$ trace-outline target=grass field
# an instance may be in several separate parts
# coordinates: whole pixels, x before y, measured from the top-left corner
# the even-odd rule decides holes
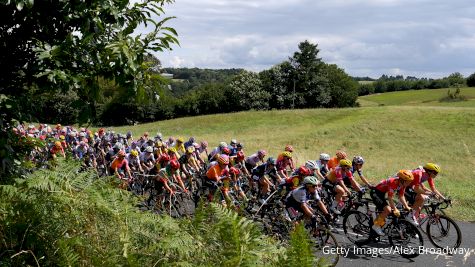
[[[439,100],[447,95],[448,89],[435,89],[415,90],[392,92],[380,94],[376,94],[360,97],[358,101],[362,107],[388,105],[401,105],[424,106],[438,106],[461,107],[475,107],[475,88],[461,88],[461,95],[467,97],[467,101],[449,102],[440,102]],[[455,92],[455,88],[450,88],[451,92]]]
[[[199,140],[208,140],[211,146],[216,146],[221,141],[229,142],[232,137],[245,144],[245,150],[248,155],[260,148],[267,149],[272,156],[276,156],[288,144],[292,144],[295,149],[294,155],[299,165],[310,159],[316,159],[321,152],[334,154],[337,149],[344,149],[350,155],[362,155],[366,160],[364,168],[365,173],[374,183],[404,168],[414,168],[426,162],[436,162],[444,169],[435,182],[439,189],[456,199],[454,207],[449,212],[460,220],[475,221],[475,159],[475,108],[465,107],[433,107],[419,106],[390,106],[338,109],[287,110],[260,112],[255,111],[184,118],[126,127],[113,128],[117,133],[132,130],[136,136],[148,130],[152,135],[159,131],[165,136],[182,136],[186,138],[192,135]]]

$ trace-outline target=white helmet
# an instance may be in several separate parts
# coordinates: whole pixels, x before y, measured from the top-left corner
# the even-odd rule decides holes
[[[311,160],[307,160],[309,161],[306,161],[305,166],[306,167],[312,171],[317,169],[318,168],[316,162]]]
[[[325,153],[321,153],[323,154],[320,154],[320,160],[330,160],[330,155]]]

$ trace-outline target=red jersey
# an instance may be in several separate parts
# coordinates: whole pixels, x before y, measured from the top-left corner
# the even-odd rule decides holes
[[[426,181],[428,181],[429,184],[431,188],[434,187],[434,179],[429,176],[423,169],[416,169],[411,171],[414,177],[414,179],[409,186],[410,187],[414,188],[416,186],[420,185]]]
[[[405,187],[404,187],[399,183],[399,179],[396,177],[390,177],[390,178],[383,180],[379,183],[376,185],[375,189],[381,192],[388,193],[388,197],[391,198],[393,197],[395,191],[398,191],[398,193],[400,197],[404,195]]]

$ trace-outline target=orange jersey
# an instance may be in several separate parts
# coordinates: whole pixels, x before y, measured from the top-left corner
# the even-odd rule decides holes
[[[218,179],[221,175],[221,174],[224,169],[221,168],[219,164],[216,164],[209,169],[206,174],[207,178],[213,180],[218,181]]]
[[[327,165],[328,167],[328,169],[332,169],[336,168],[339,164],[339,159],[336,157],[334,157],[330,159]]]

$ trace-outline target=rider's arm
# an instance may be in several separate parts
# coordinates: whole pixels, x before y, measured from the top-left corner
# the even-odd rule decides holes
[[[314,216],[313,215],[313,209],[310,207],[304,202],[302,204],[301,202],[301,207],[304,212],[305,216],[310,217]]]
[[[428,181],[430,187],[432,192],[435,194],[436,194],[436,196],[445,200],[445,197],[435,188],[435,184],[433,178],[429,178]]]

